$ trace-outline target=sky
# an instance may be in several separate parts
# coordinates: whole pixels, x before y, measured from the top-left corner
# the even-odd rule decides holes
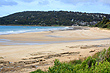
[[[12,14],[17,12],[28,11],[54,11],[52,10],[58,11],[62,10],[63,11],[69,11],[80,12],[95,13],[103,13],[110,14],[110,0],[0,0],[0,17],[6,16],[10,14]]]

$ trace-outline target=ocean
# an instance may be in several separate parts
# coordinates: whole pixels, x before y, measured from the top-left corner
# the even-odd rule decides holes
[[[22,33],[31,32],[40,32],[44,31],[57,30],[63,30],[69,28],[67,27],[62,27],[48,26],[0,26],[0,35],[14,34]]]
[[[22,33],[33,32],[40,32],[45,31],[60,30],[72,29],[74,28],[66,27],[62,27],[48,26],[0,26],[0,35],[16,34]],[[58,43],[62,43],[66,42],[64,43],[71,42],[77,42],[86,41],[90,41],[105,40],[110,40],[110,38],[102,38],[100,39],[91,39],[77,40],[73,40],[69,41],[71,40],[67,41],[47,41],[43,42],[45,41],[40,42],[36,41],[37,42],[28,42],[22,41],[24,42],[20,41],[21,42],[14,41],[7,39],[0,39],[0,43],[2,43],[2,45],[42,45],[47,44]],[[57,37],[52,35],[47,35],[47,36],[52,37]],[[59,37],[58,35],[57,39]]]

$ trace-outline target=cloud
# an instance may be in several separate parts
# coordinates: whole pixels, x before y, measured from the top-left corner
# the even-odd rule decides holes
[[[4,6],[11,6],[19,4],[18,3],[12,0],[11,1],[9,0],[0,0],[0,6],[6,5]]]
[[[72,5],[81,4],[98,4],[96,3],[100,4],[99,3],[107,5],[107,4],[110,5],[110,0],[55,0],[57,1],[64,2],[62,3],[69,4],[74,4]]]
[[[20,5],[20,3],[23,4],[28,4],[26,3],[30,4],[41,5],[46,5],[50,3],[50,0],[16,0],[16,3],[17,1]]]
[[[109,5],[110,7],[110,0],[98,0],[99,2],[105,4],[105,5]]]
[[[49,0],[20,0],[20,1],[25,3],[29,3],[34,2],[39,4],[40,5],[45,5],[49,4]],[[18,1],[19,1],[19,0],[18,0]]]
[[[34,1],[36,0],[20,0],[20,1],[29,3]]]
[[[98,1],[96,0],[57,0],[55,1],[60,1],[67,4],[72,4],[85,3],[90,3]]]
[[[108,13],[109,15],[110,11],[110,0],[0,0],[0,9],[1,13],[0,11],[0,16],[8,15],[8,14],[17,12],[26,11],[49,11],[53,10],[60,11],[58,10],[71,11],[76,11],[85,12],[89,12],[93,13],[91,12],[99,13],[97,12],[102,13]]]
[[[45,5],[49,4],[49,1],[48,0],[45,0],[41,1],[37,4],[41,5]]]

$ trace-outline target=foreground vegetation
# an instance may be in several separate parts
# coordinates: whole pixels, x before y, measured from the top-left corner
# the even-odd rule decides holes
[[[53,67],[50,67],[48,71],[43,71],[39,69],[33,72],[30,73],[110,73],[110,47],[108,50],[104,49],[103,51],[97,53],[91,57],[91,56],[86,59],[82,61],[81,59],[79,60],[75,60],[68,63],[62,63],[58,61],[60,60],[55,60],[54,65]]]

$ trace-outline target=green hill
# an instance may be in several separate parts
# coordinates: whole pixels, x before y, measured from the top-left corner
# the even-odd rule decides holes
[[[25,12],[20,12],[16,13],[3,17],[0,18],[0,25],[35,25],[46,26],[57,25],[62,26],[60,25],[69,26],[76,24],[79,25],[93,25],[99,21],[100,21],[104,18],[102,17],[110,18],[110,14],[94,13],[86,13],[80,12],[64,11],[23,11]]]
[[[108,28],[110,28],[110,20],[106,18],[103,18],[103,20],[99,22],[95,25],[95,27]]]

